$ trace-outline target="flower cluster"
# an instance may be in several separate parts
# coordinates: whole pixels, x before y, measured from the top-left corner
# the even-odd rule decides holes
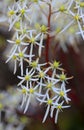
[[[21,106],[24,110],[25,114],[28,110],[29,106],[32,102],[39,102],[39,104],[46,104],[46,111],[43,120],[44,123],[49,113],[51,118],[53,118],[54,117],[54,113],[55,111],[55,123],[57,123],[58,115],[60,111],[64,108],[67,108],[71,106],[69,105],[65,105],[69,103],[70,99],[67,94],[70,90],[71,89],[66,89],[67,80],[73,78],[71,77],[67,78],[67,77],[62,68],[60,62],[59,62],[55,60],[53,62],[49,62],[48,58],[49,57],[45,58],[48,60],[44,63],[40,63],[40,59],[42,56],[42,49],[46,46],[44,42],[44,40],[48,39],[46,44],[50,43],[50,38],[54,36],[54,37],[63,34],[65,30],[69,29],[69,27],[73,27],[74,23],[78,28],[78,34],[81,34],[83,38],[83,29],[82,25],[83,21],[83,15],[81,7],[79,7],[78,1],[72,0],[59,0],[59,2],[56,2],[56,0],[28,0],[30,1],[24,0],[19,0],[16,2],[14,2],[13,6],[9,7],[8,16],[9,28],[9,32],[12,28],[14,31],[14,35],[12,39],[11,40],[7,40],[9,44],[12,44],[12,47],[10,53],[6,62],[8,62],[11,60],[15,61],[14,62],[14,74],[15,74],[17,70],[17,66],[20,66],[21,70],[21,75],[17,77],[20,81],[18,84],[18,89],[21,93],[23,97]],[[64,21],[63,17],[66,18],[70,17],[69,18],[63,25],[63,23],[59,23],[59,18],[61,19],[62,16],[62,22]],[[25,61],[27,65],[25,69],[24,67],[24,63]],[[76,8],[76,11],[74,11],[74,8]],[[73,4],[75,5],[73,9]],[[61,31],[56,31],[59,30]]]
[[[21,94],[14,88],[9,88],[5,91],[0,91],[0,130],[12,130],[10,129],[17,130],[23,130],[25,126],[28,122],[28,118],[23,116],[19,117],[15,110],[17,107],[20,101],[20,98]],[[17,101],[16,99],[17,97]]]
[[[43,25],[47,25],[47,19],[49,11],[49,9],[48,5],[50,4],[51,8],[51,14],[52,14],[51,18],[51,22],[50,35],[56,37],[55,40],[59,40],[60,42],[60,44],[64,51],[67,49],[65,43],[70,43],[70,45],[74,46],[75,42],[75,40],[80,38],[81,35],[84,40],[84,30],[83,32],[84,16],[83,14],[84,10],[84,4],[82,0],[58,0],[60,1],[50,0],[47,1],[43,0],[39,0],[33,1],[35,0],[28,0],[30,1],[23,0],[25,1],[20,1],[16,2],[11,8],[10,7],[8,13],[10,26],[9,29],[10,31],[14,26],[14,29],[22,30],[22,32],[23,34],[25,30],[27,34],[27,30],[32,29],[34,29],[36,26],[38,29],[38,31],[43,31],[41,32],[46,33],[48,28],[42,27],[44,29],[41,29],[42,24]],[[22,25],[22,21],[24,21],[24,25]],[[23,19],[25,20],[22,20]]]

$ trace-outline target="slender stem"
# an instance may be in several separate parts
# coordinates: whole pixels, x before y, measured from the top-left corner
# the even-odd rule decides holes
[[[46,45],[45,52],[46,50],[45,54],[46,52],[46,61],[48,64],[49,60],[49,50],[50,38],[49,31],[50,33],[50,26],[51,14],[51,5],[49,3],[49,9],[48,22],[48,32],[47,36]]]

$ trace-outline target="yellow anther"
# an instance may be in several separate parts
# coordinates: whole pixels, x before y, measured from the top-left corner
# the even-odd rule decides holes
[[[22,93],[25,94],[26,94],[27,90],[26,89],[22,89]]]
[[[10,10],[8,13],[8,16],[13,16],[15,14],[14,10]]]
[[[44,72],[41,71],[39,74],[39,77],[42,78],[44,77]]]
[[[22,40],[18,39],[15,41],[18,46],[21,42],[21,41]]]
[[[51,105],[53,101],[51,100],[53,99],[50,99],[47,101],[48,105]]]
[[[16,22],[14,25],[16,29],[20,29],[20,22]]]
[[[65,6],[63,4],[59,9],[60,12],[62,12],[66,11]]]
[[[79,3],[80,7],[84,7],[84,2],[81,2]]]
[[[80,20],[80,19],[79,15],[75,15],[74,18],[76,21]]]
[[[26,81],[29,81],[31,77],[32,76],[26,75],[25,78]]]
[[[34,89],[32,88],[31,87],[29,91],[32,95],[34,93]]]
[[[62,81],[66,80],[66,75],[65,74],[61,74],[60,77],[61,82]]]
[[[35,38],[33,36],[30,40],[29,38],[29,42],[33,44],[35,43]]]
[[[51,88],[52,86],[52,82],[47,84],[47,88]]]
[[[52,67],[56,69],[59,67],[59,62],[55,61],[54,60]]]
[[[62,91],[61,90],[59,94],[62,98],[64,96],[64,92]]]
[[[59,105],[58,104],[57,109],[61,109],[62,107],[63,106]]]
[[[20,11],[23,16],[25,12],[25,9],[21,9]]]
[[[21,58],[25,56],[24,55],[23,52],[19,52],[18,56]]]
[[[17,59],[17,56],[15,55],[13,55],[12,59],[15,60]]]
[[[32,67],[35,68],[37,67],[37,62],[35,61],[34,60],[31,64]]]
[[[42,25],[41,27],[41,31],[42,33],[46,33],[48,29],[45,25]]]

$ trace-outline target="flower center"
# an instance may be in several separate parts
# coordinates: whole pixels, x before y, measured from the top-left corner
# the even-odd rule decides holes
[[[26,81],[29,81],[31,77],[32,76],[26,75],[25,78]]]
[[[46,33],[48,29],[45,25],[42,25],[41,27],[41,31],[42,33]]]
[[[61,109],[62,107],[63,106],[59,105],[58,104],[57,109]]]
[[[53,99],[50,99],[47,101],[48,105],[51,105],[53,101],[51,100]]]
[[[53,66],[52,64],[53,68],[57,69],[59,67],[59,63],[60,62],[54,61]]]
[[[81,2],[79,3],[80,7],[84,7],[84,2]]]
[[[33,44],[35,43],[35,38],[33,37],[31,38],[30,38],[29,42]]]
[[[63,4],[59,9],[60,12],[62,12],[66,11],[65,6]]]
[[[41,71],[39,74],[39,77],[42,78],[44,77],[44,72]]]
[[[66,80],[66,75],[65,74],[61,74],[60,77],[61,82],[62,81]]]
[[[20,11],[23,16],[25,12],[25,9],[21,9]]]
[[[37,66],[37,62],[35,61],[31,63],[31,67],[36,68]]]
[[[18,39],[15,41],[18,46],[21,42],[21,41],[22,40]]]
[[[62,91],[61,90],[59,94],[62,98],[64,96],[64,92]]]
[[[31,87],[29,91],[32,95],[34,93],[34,89],[32,88]]]
[[[20,22],[16,22],[14,25],[16,29],[20,29]]]
[[[13,55],[12,59],[15,60],[17,59],[17,56],[15,55]]]
[[[52,86],[52,82],[48,84],[47,83],[47,88],[51,88]]]
[[[80,20],[80,19],[79,15],[75,15],[74,18],[76,21]]]
[[[27,90],[26,89],[22,89],[22,93],[25,94],[26,94]]]
[[[19,52],[18,56],[21,58],[25,57],[24,56],[23,52]]]
[[[14,15],[15,14],[14,10],[12,10],[8,12],[8,15],[9,17]]]

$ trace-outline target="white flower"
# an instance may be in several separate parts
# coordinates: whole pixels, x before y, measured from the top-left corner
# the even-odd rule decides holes
[[[47,72],[48,72],[50,68],[48,68],[45,70],[44,71],[40,68],[38,68],[38,75],[35,76],[39,78],[39,86],[40,84],[39,89],[39,93],[41,93],[42,89],[43,85],[42,87],[43,80],[44,82],[47,76]]]
[[[60,102],[62,103],[55,102],[53,106],[51,108],[51,117],[53,117],[53,113],[54,109],[58,109],[56,110],[55,119],[55,123],[57,123],[59,111],[60,112],[62,109],[70,107],[69,105],[67,106],[63,106],[64,101]]]
[[[17,15],[15,14],[19,11],[15,8],[15,4],[10,8],[9,6],[8,10],[9,9],[8,13],[8,17],[9,17],[8,21],[10,25],[9,28],[9,32],[11,30],[14,24],[17,20]]]
[[[28,34],[28,33],[37,31],[33,29],[31,29],[29,28],[27,24],[28,23],[23,24],[22,19],[21,20],[15,23],[15,27],[16,31],[17,31],[23,36],[26,38]]]
[[[67,83],[69,81],[66,81],[73,78],[73,76],[69,77],[68,78],[64,72],[63,70],[62,73],[58,75],[57,73],[56,76],[59,80],[59,81]]]
[[[16,53],[16,57],[17,56],[19,61],[20,61],[21,72],[21,76],[23,76],[23,70],[24,66],[23,68],[23,62],[25,58],[29,58],[34,56],[35,55],[31,55],[25,54],[25,53],[27,49],[27,47],[26,47],[21,51],[20,47],[18,47],[18,51],[20,52]]]
[[[17,3],[17,4],[19,15],[17,15],[21,18],[23,18],[24,15],[25,19],[29,21],[30,23],[31,21],[28,15],[30,12],[31,14],[31,10],[29,9],[28,8],[25,4],[21,5]]]
[[[30,35],[31,36],[27,35],[27,37],[29,42],[31,46],[30,49],[30,56],[33,52],[33,47],[36,45],[40,47],[38,48],[42,48],[44,46],[40,45],[40,43],[38,41],[40,37],[40,34],[38,34],[35,36],[33,36],[33,32],[31,30]],[[31,57],[30,60],[31,62]]]
[[[22,95],[22,99],[21,108],[23,107],[27,99],[28,95],[28,94],[27,90],[25,86],[21,85],[21,89],[18,89],[18,91],[20,91]]]
[[[67,103],[70,103],[68,102],[72,100],[69,98],[68,99],[67,93],[72,89],[67,89],[67,91],[65,87],[65,83],[64,81],[61,85],[61,88],[58,89],[54,87],[52,88],[53,92],[55,92],[57,95],[57,99],[59,102],[60,98],[62,99],[63,97]]]
[[[38,79],[39,78],[34,78],[33,76],[35,72],[35,70],[31,69],[28,73],[28,67],[26,70],[26,75],[24,77],[18,76],[19,79],[21,79],[20,84],[19,82],[18,86],[22,85],[26,80],[26,85],[28,89],[29,86],[29,82],[32,81],[37,81]]]
[[[39,82],[37,83],[41,86],[39,87],[43,87],[40,89],[44,88],[46,91],[47,94],[48,92],[53,90],[55,88],[57,90],[59,89],[55,87],[57,86],[56,85],[59,81],[60,80],[53,78],[48,77],[50,76],[46,76],[46,81],[43,83]]]
[[[59,62],[55,60],[53,63],[48,63],[50,64],[50,68],[53,70],[52,77],[53,79],[55,77],[57,69],[58,70],[63,70],[63,69],[59,67],[61,66],[60,62]]]
[[[50,98],[48,93],[45,94],[47,95],[44,95],[43,99],[37,98],[37,100],[41,103],[45,103],[47,106],[45,114],[42,122],[44,123],[49,113],[50,109],[53,104],[53,103],[56,98],[57,97],[51,98]],[[52,109],[51,108],[51,110],[52,110]]]
[[[14,55],[17,50],[19,46],[24,45],[28,45],[28,43],[26,43],[23,41],[24,37],[24,35],[22,38],[21,34],[19,37],[18,31],[15,35],[15,39],[13,40],[7,40],[9,43],[14,44],[10,52],[10,56],[11,54],[10,58]]]
[[[67,30],[70,26],[74,24],[74,23],[78,25],[78,29],[80,30],[82,37],[84,40],[84,36],[81,22],[80,23],[80,19],[84,17],[84,15],[83,14],[79,14],[79,12],[75,13],[70,10],[69,13],[72,17],[73,18],[68,25],[66,25],[62,31],[61,30],[59,34],[62,33]]]
[[[23,85],[24,91],[26,94],[27,92],[27,97],[25,97],[24,97],[23,102],[22,104],[24,104],[25,100],[25,98],[26,98],[26,105],[24,110],[24,114],[28,109],[28,108],[33,96],[38,96],[37,90],[38,86],[38,83],[36,86],[32,86],[32,82],[29,83],[29,88],[28,88],[24,86]],[[22,91],[23,91],[23,90],[22,89]],[[22,105],[22,106],[23,106],[23,105]]]
[[[39,53],[38,51],[39,54],[39,58],[41,55],[41,53],[43,45],[44,36],[47,34],[48,34],[48,27],[44,25],[40,26],[39,24],[39,28],[38,28],[40,32],[39,35],[40,33],[40,42],[39,45],[40,43],[39,49]]]
[[[29,64],[29,66],[33,68],[33,69],[38,71],[41,67],[43,67],[48,63],[44,63],[40,64],[39,62],[39,58],[37,58],[37,59],[32,61],[28,60],[27,60]]]

